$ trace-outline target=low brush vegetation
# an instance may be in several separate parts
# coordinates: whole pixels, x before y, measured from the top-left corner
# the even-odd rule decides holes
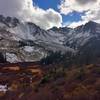
[[[27,63],[27,67],[23,67],[24,64],[25,66],[25,63],[19,66],[18,64],[13,64],[1,67],[0,68],[0,73],[2,73],[0,77],[0,84],[8,85],[7,86],[8,91],[4,93],[6,94],[1,94],[3,93],[1,90],[0,100],[13,100],[14,97],[14,100],[100,100],[100,66],[97,62],[97,64],[93,63],[88,63],[83,60],[83,62],[79,61],[78,63],[79,56],[72,53],[73,52],[68,52],[65,54],[64,54],[60,52],[49,52],[49,53],[45,58],[41,59],[40,63],[36,64],[32,63],[34,64],[28,65]],[[17,66],[15,69],[14,66]],[[82,57],[79,59],[83,59]]]
[[[80,67],[74,66],[74,65],[71,67],[62,67],[62,64],[56,64],[44,65],[44,68],[43,65],[39,67],[34,67],[37,66],[33,64],[30,68],[30,66],[25,68],[22,71],[22,68],[16,72],[17,71],[13,70],[10,72],[9,71],[7,72],[6,68],[0,68],[0,71],[6,74],[2,74],[0,77],[0,84],[7,84],[7,92],[0,92],[1,93],[0,98],[0,100],[13,100],[12,98],[14,98],[14,100],[53,100],[100,100],[100,75],[99,68],[100,70],[100,65],[96,64],[84,65]],[[36,72],[39,70],[40,71],[41,69],[41,74]],[[35,70],[33,71],[31,73],[31,70]],[[9,66],[11,67],[10,64]]]

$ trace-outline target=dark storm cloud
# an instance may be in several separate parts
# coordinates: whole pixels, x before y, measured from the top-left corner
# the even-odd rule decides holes
[[[97,2],[97,0],[76,0],[76,2],[82,5],[85,5],[92,2],[93,3]]]

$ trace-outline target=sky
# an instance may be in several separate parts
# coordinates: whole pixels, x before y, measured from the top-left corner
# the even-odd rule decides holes
[[[57,7],[61,4],[61,0],[33,0],[34,3],[39,7],[46,10],[50,8],[51,8],[59,12],[60,13],[59,7]],[[81,16],[80,15],[84,13],[79,13],[74,11],[74,12],[67,15],[63,14],[61,14],[63,23],[61,24],[65,26],[67,25],[65,24],[68,24],[72,22],[76,22],[80,20],[81,20]],[[44,2],[43,3],[43,1],[44,1]]]
[[[30,21],[34,23],[42,28],[47,30],[48,29],[54,27],[62,27],[66,26],[71,27],[76,27],[87,22],[91,20],[96,22],[100,23],[100,0],[0,0],[0,14],[7,16],[16,17],[23,21]]]

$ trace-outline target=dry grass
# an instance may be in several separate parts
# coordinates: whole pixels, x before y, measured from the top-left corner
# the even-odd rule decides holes
[[[53,71],[52,71],[47,68],[48,69],[43,70],[43,66],[37,65],[30,66],[22,69],[22,67],[20,70],[20,66],[16,66],[15,68],[15,65],[10,67],[3,67],[3,71],[6,70],[6,73],[10,71],[11,71],[10,74],[7,74],[5,82],[7,81],[10,85],[9,90],[10,90],[8,94],[6,94],[0,93],[0,96],[4,96],[6,98],[5,100],[11,100],[11,98],[14,98],[14,100],[100,100],[100,66],[91,64],[92,65],[85,65],[81,67],[76,67],[74,66],[68,69],[64,69],[64,72],[65,74],[61,76],[63,70],[60,68],[56,69],[58,70],[53,69],[53,65],[52,68]],[[43,78],[48,80],[50,81],[46,81],[42,84],[41,85],[41,81]],[[15,71],[18,71],[17,74],[14,74]],[[2,76],[0,76],[0,78],[3,82]],[[30,81],[31,77],[33,81],[30,82]],[[13,73],[12,75],[11,77],[11,73]],[[55,78],[53,77],[58,76]],[[11,92],[14,91],[13,93]],[[18,97],[15,96],[17,95]],[[44,76],[45,74],[45,78]],[[60,78],[59,76],[60,74]],[[37,67],[38,66],[40,67]],[[30,74],[31,73],[33,74]],[[9,99],[8,98],[9,96]]]
[[[5,67],[2,69],[6,70],[17,71],[21,70],[20,69],[20,67],[19,66],[15,66],[13,67]]]

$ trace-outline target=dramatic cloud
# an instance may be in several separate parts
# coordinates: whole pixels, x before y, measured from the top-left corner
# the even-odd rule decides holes
[[[99,18],[100,14],[100,0],[63,0],[61,3],[61,5],[59,7],[61,13],[67,15],[70,13],[74,12],[75,11],[80,13],[84,13],[84,16],[81,16],[82,21],[79,21],[78,24],[86,22],[90,20],[97,21],[99,21],[100,23],[100,16]],[[71,24],[75,25],[75,21],[74,23]]]
[[[31,21],[37,25],[38,25],[42,28],[46,29],[50,28],[54,26],[60,27],[62,22],[62,16],[57,12],[52,9],[44,10],[34,5],[33,7],[33,3],[32,0],[0,0],[0,14],[2,14],[6,16],[18,17],[19,18],[22,20],[29,21]]]

